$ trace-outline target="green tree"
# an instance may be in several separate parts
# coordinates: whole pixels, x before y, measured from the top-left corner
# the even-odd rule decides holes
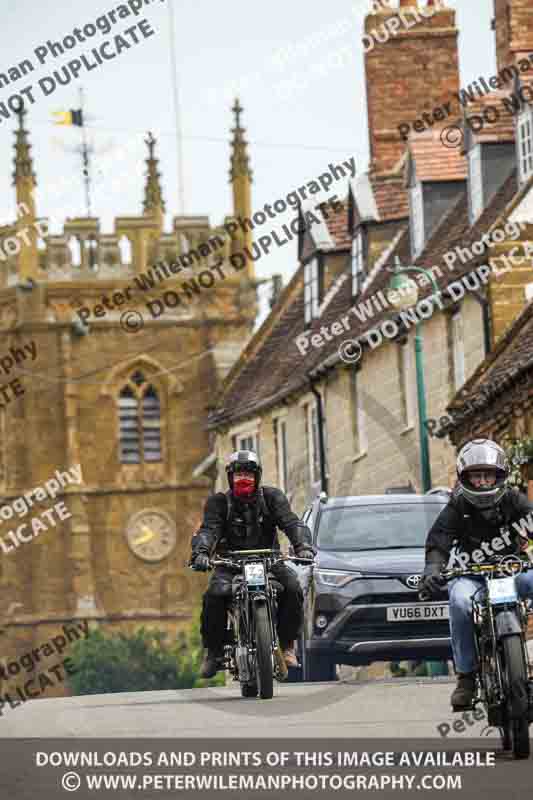
[[[77,673],[68,677],[69,686],[75,695],[82,695],[121,692],[182,689],[225,684],[225,673],[220,673],[212,680],[199,679],[199,672],[202,655],[202,646],[198,622],[189,631],[179,633],[175,642],[169,646],[166,641],[167,634],[159,630],[152,630],[142,627],[133,634],[106,635],[99,630],[92,631],[86,639],[78,641],[73,647],[71,658]]]

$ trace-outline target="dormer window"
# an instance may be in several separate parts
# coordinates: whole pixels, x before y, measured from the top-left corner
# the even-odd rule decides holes
[[[315,257],[304,266],[304,303],[305,323],[310,324],[313,320],[319,316],[320,290],[319,258]]]
[[[519,171],[521,184],[525,183],[533,174],[533,109],[528,107],[518,116],[518,131],[517,142]]]
[[[413,260],[422,252],[425,242],[423,191],[422,183],[418,181],[410,190],[410,220],[411,242],[411,251]]]
[[[364,261],[363,238],[360,228],[352,240],[351,262],[352,282],[352,296],[356,297],[361,289],[362,282],[364,275]]]
[[[470,214],[470,222],[472,226],[481,214],[484,208],[483,189],[482,171],[481,146],[479,143],[471,149],[468,154],[469,168],[469,192]]]

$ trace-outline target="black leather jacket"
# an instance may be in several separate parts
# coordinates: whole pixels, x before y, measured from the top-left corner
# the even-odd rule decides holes
[[[452,546],[456,541],[456,552],[461,553],[468,553],[470,557],[474,551],[481,549],[486,555],[485,560],[490,560],[489,548],[493,550],[494,555],[502,556],[521,553],[527,540],[528,522],[530,530],[530,537],[533,538],[533,506],[524,494],[508,489],[496,509],[490,512],[482,512],[466,501],[459,485],[454,491],[447,505],[440,513],[429,532],[426,541],[426,562],[425,575],[433,574],[439,571],[448,561]],[[499,549],[491,548],[491,542],[504,535],[503,546],[498,542]],[[474,559],[472,563],[483,563]],[[521,535],[520,530],[526,533]]]
[[[293,546],[296,554],[303,548],[311,548],[312,537],[309,529],[291,509],[285,494],[278,488],[265,486],[260,488],[257,499],[254,503],[244,503],[232,498],[230,492],[211,495],[206,501],[203,521],[199,529],[192,538],[192,558],[199,554],[220,555],[229,550],[246,549],[280,549],[277,531],[278,527],[285,533]]]

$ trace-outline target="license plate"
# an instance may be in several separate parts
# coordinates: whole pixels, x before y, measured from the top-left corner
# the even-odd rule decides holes
[[[497,578],[490,581],[489,588],[489,599],[492,604],[509,603],[516,602],[518,598],[514,576],[506,578]]]
[[[261,563],[250,563],[245,565],[245,577],[248,585],[253,586],[265,584],[265,574],[264,565]]]
[[[406,604],[404,605],[387,607],[387,621],[394,622],[410,622],[433,620],[449,620],[449,608],[448,604],[431,605],[412,605]]]

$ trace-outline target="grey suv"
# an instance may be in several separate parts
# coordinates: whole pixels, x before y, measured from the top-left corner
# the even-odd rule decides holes
[[[442,601],[427,603],[419,602],[417,590],[424,565],[424,549],[427,532],[449,498],[444,494],[418,495],[414,494],[390,495],[328,498],[322,495],[304,514],[303,518],[312,531],[314,545],[318,550],[313,577],[307,584],[304,632],[298,646],[304,680],[335,680],[335,664],[365,665],[375,661],[395,661],[407,659],[444,660],[451,658],[447,595],[443,592]]]

